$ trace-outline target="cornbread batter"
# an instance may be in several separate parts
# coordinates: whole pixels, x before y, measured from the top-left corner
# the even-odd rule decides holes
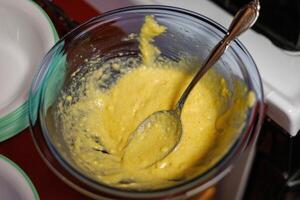
[[[140,149],[137,156],[126,151],[126,147],[131,140],[132,134],[141,122],[155,111],[173,109],[179,97],[193,77],[195,70],[190,70],[193,66],[184,58],[179,62],[172,61],[162,57],[158,48],[153,45],[153,38],[167,31],[165,27],[158,24],[152,16],[147,16],[141,30],[139,39],[140,43],[141,58],[114,58],[104,63],[99,67],[93,67],[94,61],[89,63],[93,69],[83,75],[78,71],[73,74],[74,81],[70,83],[70,87],[62,93],[55,110],[56,123],[59,128],[71,156],[68,160],[75,163],[77,167],[88,176],[101,182],[112,186],[140,190],[166,187],[188,179],[205,171],[218,161],[230,147],[242,127],[246,117],[246,111],[255,98],[254,94],[250,92],[241,84],[234,84],[236,93],[232,95],[228,88],[225,80],[217,73],[212,70],[207,73],[195,87],[189,96],[182,111],[182,137],[177,147],[168,156],[151,166],[141,168],[136,165],[149,155],[153,156],[152,151],[163,152],[168,144],[168,138],[164,135],[161,127],[151,130],[156,137],[141,137],[142,142],[137,145]],[[163,129],[167,126],[163,123],[167,123],[171,126],[172,122],[161,119]],[[76,79],[76,87],[73,85]],[[251,96],[252,102],[248,100]]]

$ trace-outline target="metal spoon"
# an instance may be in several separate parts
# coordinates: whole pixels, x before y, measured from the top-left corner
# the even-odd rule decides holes
[[[173,151],[181,139],[182,133],[182,126],[180,116],[185,102],[189,94],[200,79],[222,55],[225,52],[231,41],[250,28],[255,23],[258,17],[260,6],[258,0],[254,0],[237,12],[224,38],[215,46],[207,58],[204,63],[183,93],[176,105],[175,109],[171,110],[164,110],[155,112],[146,118],[137,128],[132,134],[126,147],[125,148],[125,152],[123,158],[123,163],[133,165],[139,168],[146,168],[161,160]]]

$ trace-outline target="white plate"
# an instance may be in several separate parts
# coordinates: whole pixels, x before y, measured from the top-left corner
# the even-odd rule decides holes
[[[0,199],[5,200],[38,200],[39,198],[38,194],[34,186],[28,177],[20,167],[10,160],[2,155],[0,155],[0,195],[1,195]]]
[[[23,129],[28,126],[27,105],[28,92],[33,78],[37,69],[41,63],[42,59],[47,52],[55,43],[59,39],[52,23],[49,18],[41,8],[32,1],[26,0],[0,0],[0,140],[4,133],[7,137]],[[23,121],[27,122],[18,125],[18,127],[9,127],[8,124],[18,123]]]
[[[13,111],[21,105],[27,100],[29,88],[36,69],[37,68],[46,52],[53,46],[57,37],[47,18],[40,8],[31,1],[17,0],[0,0],[0,71],[0,117],[3,117]]]

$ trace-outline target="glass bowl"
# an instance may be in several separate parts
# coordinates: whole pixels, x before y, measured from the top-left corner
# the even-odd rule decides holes
[[[139,56],[138,40],[128,36],[139,33],[142,24],[146,15],[153,15],[159,24],[166,26],[168,31],[155,39],[155,45],[160,49],[163,56],[176,60],[184,53],[201,60],[205,59],[209,52],[227,31],[215,22],[199,14],[184,9],[162,6],[138,6],[115,10],[104,14],[89,21],[72,31],[60,40],[48,53],[43,60],[41,67],[32,84],[29,100],[30,110],[29,114],[33,139],[40,154],[50,169],[66,183],[75,189],[93,198],[106,199],[159,199],[186,198],[200,192],[221,180],[231,169],[234,163],[239,157],[247,146],[256,140],[263,117],[263,94],[261,80],[254,61],[245,48],[238,40],[234,41],[213,68],[220,73],[230,86],[235,79],[241,80],[249,89],[255,93],[256,98],[252,107],[248,109],[246,120],[242,129],[231,142],[229,148],[215,164],[206,171],[193,178],[169,187],[150,190],[131,190],[112,187],[99,182],[78,169],[72,162],[60,132],[55,129],[53,119],[48,118],[48,112],[55,103],[61,92],[72,78],[71,74],[77,70],[84,72],[88,67],[86,61],[96,56],[100,57],[102,61],[117,57],[132,56]]]

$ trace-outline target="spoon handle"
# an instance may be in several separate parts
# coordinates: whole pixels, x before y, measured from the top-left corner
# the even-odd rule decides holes
[[[247,30],[252,27],[252,26],[256,21],[258,17],[260,7],[259,0],[254,0],[239,10],[232,21],[226,34],[223,38],[214,48],[209,55],[205,61],[203,65],[196,74],[191,82],[185,90],[178,102],[176,108],[177,111],[181,112],[183,106],[187,97],[200,78],[201,78],[222,55],[225,52],[231,41]]]

